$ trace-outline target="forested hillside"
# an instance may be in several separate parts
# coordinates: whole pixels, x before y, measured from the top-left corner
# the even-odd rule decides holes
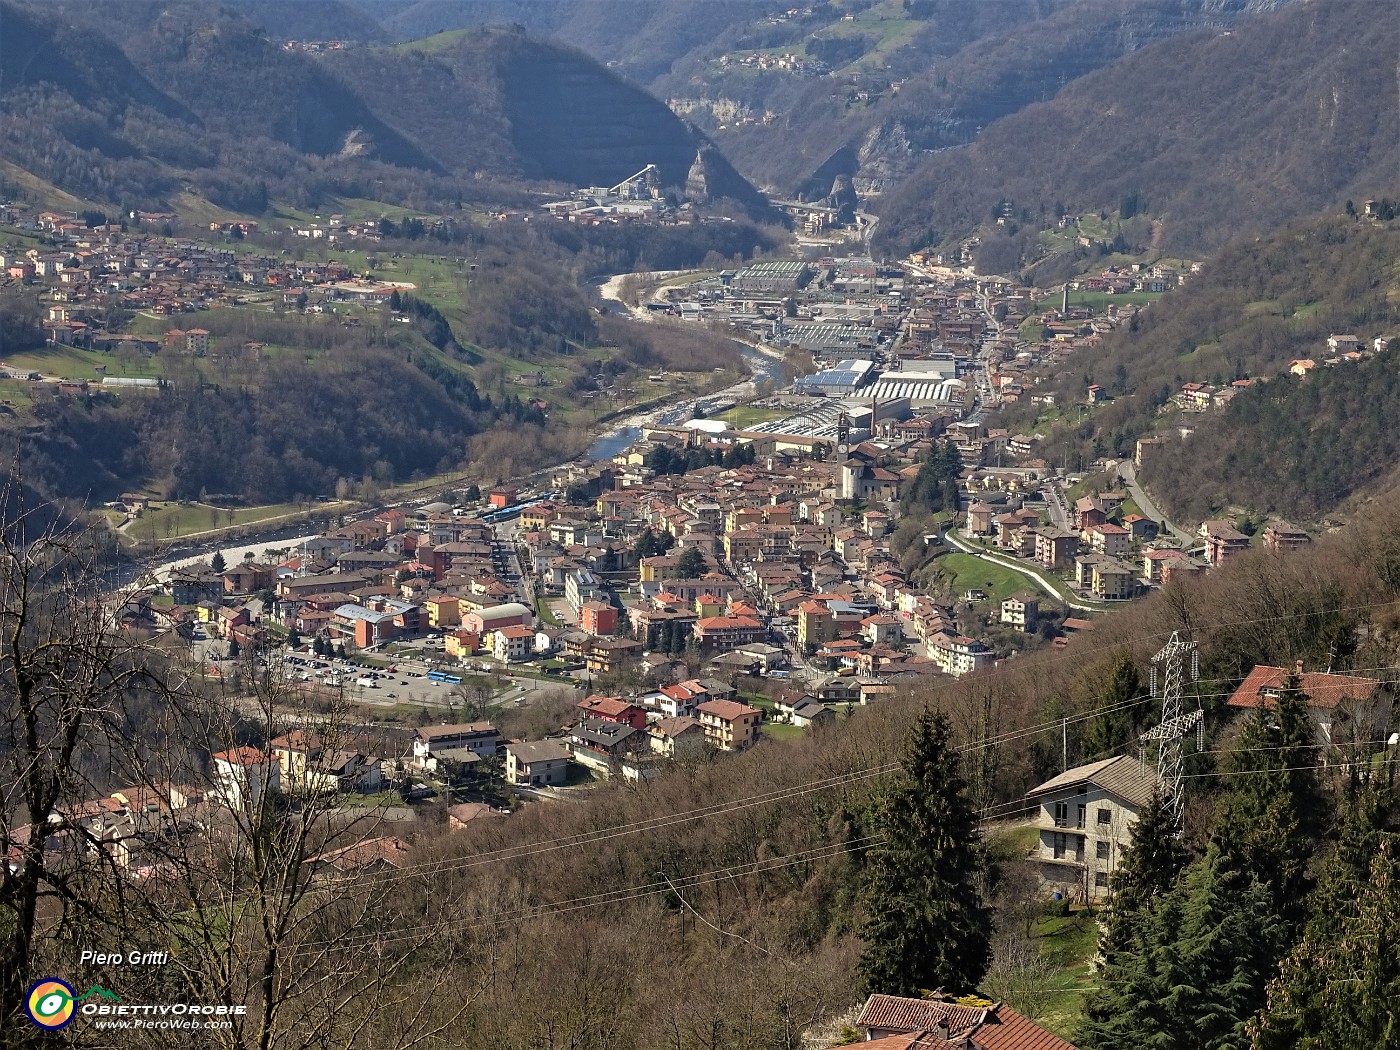
[[[964,145],[995,120],[1057,93],[1066,83],[1141,48],[1192,28],[1228,26],[1245,14],[1281,6],[1289,0],[1004,0],[972,4],[962,0],[837,0],[787,9],[740,0],[534,0],[527,4],[483,0],[357,0],[358,11],[377,18],[384,33],[403,40],[488,24],[521,24],[530,32],[580,48],[663,99],[676,99],[686,116],[715,138],[745,174],[786,196],[799,192],[824,197],[837,173],[857,176],[863,186],[893,188],[929,150]],[[795,55],[803,69],[758,69],[739,61],[754,54]],[[272,31],[282,23],[261,0],[246,0],[239,9]]]
[[[996,122],[969,147],[929,157],[903,187],[882,199],[878,243],[894,254],[967,234],[1002,201],[1034,215],[1061,207],[1068,212],[1116,211],[1126,198],[1137,202],[1137,211],[1162,220],[1152,246],[1191,255],[1219,246],[1240,233],[1270,229],[1290,219],[1371,194],[1390,183],[1400,165],[1400,129],[1393,99],[1398,88],[1393,57],[1400,48],[1400,25],[1367,0],[1340,0],[1299,5],[1239,22],[1230,32],[1198,31],[1153,45],[1069,85],[1053,99]]]
[[[408,135],[447,168],[459,174],[478,171],[578,185],[612,185],[655,163],[665,187],[681,189],[704,139],[682,123],[661,103],[577,51],[508,28],[469,30],[393,49],[355,49],[327,57],[327,66],[358,87]],[[712,151],[712,195],[734,199],[757,214],[765,211],[765,203],[719,154]]]
[[[1142,473],[1144,481],[1179,520],[1201,520],[1222,509],[1235,506],[1300,520],[1316,519],[1343,507],[1353,495],[1399,484],[1400,436],[1394,422],[1400,418],[1400,341],[1392,349],[1362,361],[1318,369],[1305,376],[1283,375],[1245,390],[1222,412],[1204,417],[1189,439],[1167,445]]]
[[[1329,334],[1353,334],[1366,341],[1400,332],[1400,223],[1356,219],[1341,211],[1286,227],[1262,239],[1242,239],[1206,261],[1200,272],[1094,346],[1080,351],[1042,385],[1070,410],[1042,428],[1047,438],[1042,452],[1054,462],[1087,462],[1101,455],[1132,456],[1137,438],[1155,430],[1168,435],[1180,423],[1201,431],[1148,473],[1152,484],[1182,495],[1182,502],[1168,499],[1169,508],[1190,521],[1228,489],[1261,497],[1262,485],[1295,469],[1313,471],[1308,463],[1288,463],[1288,453],[1279,449],[1273,469],[1252,475],[1248,468],[1226,471],[1210,435],[1222,420],[1196,414],[1161,416],[1184,383],[1205,383],[1220,387],[1240,378],[1271,377],[1284,372],[1295,358],[1325,359]],[[1325,480],[1327,492],[1313,486],[1298,513],[1324,513],[1373,476],[1378,463],[1369,441],[1355,447],[1356,463]],[[1328,412],[1365,414],[1369,406],[1340,402],[1317,417],[1302,415],[1288,425],[1315,432],[1311,440],[1328,442],[1323,421]],[[1034,428],[1040,409],[1025,403],[1004,411],[1007,426]],[[1231,418],[1246,405],[1271,403],[1285,387],[1252,389],[1224,417]],[[1283,487],[1260,502],[1241,500],[1256,509],[1282,509],[1303,490]],[[1090,383],[1101,385],[1113,400],[1086,415],[1079,411]],[[1256,465],[1276,455],[1269,441],[1250,450],[1250,462]],[[1323,408],[1309,396],[1291,402],[1291,409]],[[1324,378],[1321,386],[1352,382],[1339,371]],[[1188,491],[1209,469],[1216,476],[1194,493]],[[1180,466],[1186,471],[1179,483],[1165,478]]]
[[[821,25],[818,15],[780,27],[760,26],[733,30],[713,46],[692,55],[654,85],[665,96],[721,98],[741,103],[752,113],[773,118],[714,130],[727,122],[717,117],[703,123],[747,175],[790,192],[824,196],[836,174],[855,175],[862,185],[890,192],[914,171],[929,152],[967,145],[1000,119],[1053,96],[1067,84],[1151,44],[1206,25],[1227,26],[1249,11],[1275,5],[1241,2],[1206,4],[1191,0],[1074,0],[1070,2],[970,4],[956,0],[909,0],[903,3],[849,4],[857,23]],[[748,48],[788,49],[830,67],[830,74],[814,79],[738,70],[722,75],[712,63],[717,53],[741,54]]]
[[[287,49],[251,22],[195,0],[164,5],[137,0],[101,15],[88,3],[9,0],[0,5],[0,134],[6,160],[67,192],[107,206],[165,208],[186,189],[232,211],[261,216],[274,200],[314,209],[334,195],[410,203],[418,209],[442,211],[469,202],[518,200],[522,181],[610,185],[656,162],[669,188],[683,187],[690,164],[707,141],[654,99],[577,51],[510,31],[465,33],[427,49],[360,48],[317,56]],[[753,212],[763,211],[761,198],[712,148],[711,196],[732,198]]]

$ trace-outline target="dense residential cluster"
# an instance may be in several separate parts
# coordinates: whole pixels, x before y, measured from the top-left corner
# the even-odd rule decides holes
[[[106,324],[109,311],[139,311],[171,317],[219,307],[270,303],[314,313],[325,312],[337,303],[387,304],[397,290],[412,290],[413,284],[360,280],[350,267],[340,262],[296,260],[287,255],[240,251],[158,232],[177,217],[169,213],[133,212],[125,223],[89,223],[75,214],[45,211],[32,214],[4,205],[0,219],[20,230],[41,233],[55,242],[50,251],[33,248],[0,255],[4,283],[38,286],[44,310],[43,327],[48,343],[112,350],[124,347],[149,355],[172,352],[204,356],[221,348],[202,327],[174,331],[159,339],[117,333]],[[379,240],[378,223],[348,223],[333,215],[327,226],[294,231],[307,237],[363,237]],[[210,223],[212,233],[242,236],[257,230],[257,222]],[[133,382],[118,375],[103,379],[116,385]]]

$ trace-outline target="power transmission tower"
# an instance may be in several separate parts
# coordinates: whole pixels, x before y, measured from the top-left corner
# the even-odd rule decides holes
[[[1203,748],[1204,722],[1201,708],[1183,715],[1181,708],[1186,680],[1194,682],[1199,678],[1197,646],[1195,642],[1183,642],[1175,631],[1167,644],[1154,656],[1151,674],[1151,692],[1162,699],[1161,723],[1140,736],[1140,757],[1145,761],[1146,744],[1151,741],[1158,741],[1158,770],[1163,787],[1168,794],[1172,815],[1179,829],[1183,804],[1182,789],[1182,760],[1181,741],[1190,730],[1196,729],[1198,751]]]

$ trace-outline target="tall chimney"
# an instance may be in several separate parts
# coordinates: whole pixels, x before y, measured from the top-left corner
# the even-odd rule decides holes
[[[1300,676],[1303,674],[1304,662],[1301,658],[1295,661],[1295,673]]]

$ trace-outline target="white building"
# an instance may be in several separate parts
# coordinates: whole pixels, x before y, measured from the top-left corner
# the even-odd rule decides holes
[[[961,677],[991,664],[996,654],[979,640],[941,632],[934,635],[928,643],[929,656],[942,671],[954,677]]]
[[[257,808],[267,792],[280,793],[280,763],[276,756],[247,746],[241,746],[213,755],[215,792],[231,808]]]
[[[534,653],[535,632],[531,627],[521,626],[508,626],[495,631],[493,638],[493,655],[502,662],[515,662],[527,659]]]
[[[597,585],[595,579],[589,570],[580,568],[569,573],[565,580],[565,597],[577,616],[584,604],[589,601],[594,600],[597,594]]]
[[[516,785],[551,786],[564,784],[567,778],[567,768],[571,759],[570,752],[559,742],[546,740],[529,742],[511,743],[506,746],[506,778],[508,783]]]
[[[1073,900],[1091,901],[1108,894],[1111,874],[1120,862],[1139,812],[1151,799],[1159,783],[1156,772],[1132,756],[1119,756],[1076,767],[1032,789],[1026,797],[1040,805],[1038,818],[1039,846],[1036,858],[1043,883]]]
[[[413,744],[413,754],[415,763],[421,766],[431,766],[431,759],[444,753],[453,758],[458,752],[467,751],[480,758],[497,755],[502,736],[490,721],[459,724],[446,724],[424,727],[417,730]]]

